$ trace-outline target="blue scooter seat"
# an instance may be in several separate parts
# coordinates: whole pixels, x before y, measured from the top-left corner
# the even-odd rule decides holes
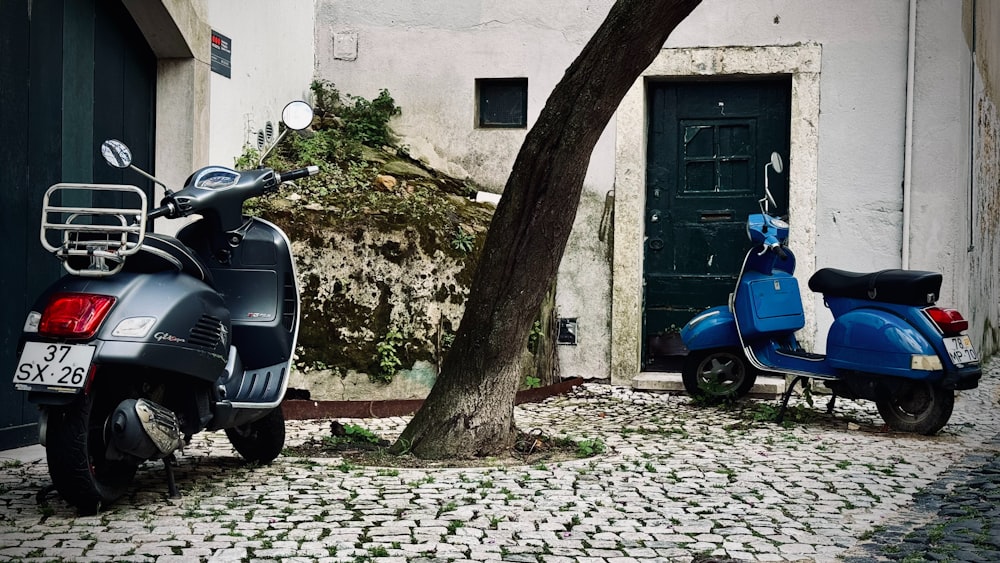
[[[808,285],[811,290],[829,296],[868,300],[905,305],[920,306],[932,305],[938,300],[943,275],[936,272],[895,269],[891,269],[870,273],[859,273],[830,268],[819,269],[810,279]]]

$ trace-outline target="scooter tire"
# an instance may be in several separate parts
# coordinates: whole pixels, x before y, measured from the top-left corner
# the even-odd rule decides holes
[[[236,451],[249,463],[268,464],[280,455],[285,443],[285,421],[281,407],[279,405],[262,418],[243,425],[225,430],[226,435]]]
[[[127,460],[110,460],[106,458],[105,423],[119,402],[125,398],[99,389],[95,386],[88,395],[82,396],[69,405],[47,408],[46,455],[49,474],[56,490],[63,499],[78,510],[80,515],[92,515],[116,501],[125,494],[137,471],[138,465]]]
[[[756,368],[750,364],[741,350],[733,347],[690,351],[685,360],[682,369],[682,379],[686,392],[695,399],[711,402],[718,402],[742,398],[749,393],[755,383],[758,372]]]
[[[927,435],[934,435],[946,425],[952,413],[954,404],[954,391],[926,382],[912,381],[895,387],[891,390],[884,387],[880,390],[875,401],[880,415],[891,430]]]

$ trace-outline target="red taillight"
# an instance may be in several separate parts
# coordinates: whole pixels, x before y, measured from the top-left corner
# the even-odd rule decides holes
[[[87,339],[94,335],[106,317],[115,302],[115,298],[110,296],[79,293],[58,293],[53,295],[42,314],[39,326],[39,333],[45,336],[66,338]]]
[[[925,310],[937,326],[946,336],[957,335],[968,329],[968,321],[964,319],[960,312],[954,309],[944,309],[936,307],[930,307]]]

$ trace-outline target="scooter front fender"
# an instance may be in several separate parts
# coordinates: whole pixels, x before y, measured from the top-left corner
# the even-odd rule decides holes
[[[717,306],[706,310],[692,318],[681,330],[681,337],[686,347],[690,350],[696,350],[726,347],[741,347],[734,317],[728,306]]]

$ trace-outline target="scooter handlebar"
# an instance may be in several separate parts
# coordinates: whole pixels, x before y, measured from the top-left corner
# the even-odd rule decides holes
[[[176,207],[171,203],[167,203],[167,204],[156,208],[147,213],[147,220],[151,220],[162,217],[173,218]]]
[[[757,255],[762,255],[768,251],[774,251],[783,259],[787,258],[788,254],[782,244],[772,237],[768,237],[768,240],[763,244],[763,248]]]
[[[284,172],[277,173],[278,179],[278,184],[289,181],[318,174],[319,170],[319,166],[312,165],[300,169]]]

